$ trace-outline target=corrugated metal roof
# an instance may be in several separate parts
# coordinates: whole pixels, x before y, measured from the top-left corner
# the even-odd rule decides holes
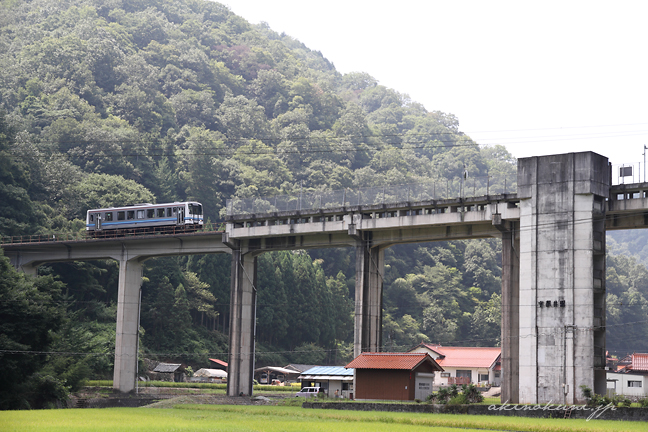
[[[284,367],[287,369],[293,369],[297,372],[302,373],[307,370],[311,368],[315,367],[318,365],[313,365],[295,364],[290,364]]]
[[[228,363],[224,361],[217,359],[210,358],[209,360],[218,364],[225,367],[228,367]]]
[[[317,366],[302,372],[302,375],[328,375],[349,376],[353,376],[353,369],[350,370],[345,368],[344,366]]]
[[[648,353],[634,353],[632,356],[632,369],[635,370],[648,370]]]
[[[177,371],[181,366],[181,364],[177,364],[159,363],[152,372],[168,373],[172,373]]]
[[[392,369],[413,370],[422,363],[426,361],[431,363],[437,370],[443,370],[428,353],[362,353],[346,366],[346,368],[365,369]]]
[[[422,344],[418,347],[424,347],[439,354],[444,357],[436,359],[437,363],[444,368],[451,367],[489,368],[494,365],[501,353],[501,347],[447,347],[436,345]]]
[[[267,367],[263,367],[255,369],[254,372],[271,371],[280,373],[285,374],[293,374],[298,373],[292,370],[279,367],[265,366]]]
[[[297,378],[303,381],[330,381],[328,380],[336,381],[353,382],[353,376],[331,375],[301,375]]]

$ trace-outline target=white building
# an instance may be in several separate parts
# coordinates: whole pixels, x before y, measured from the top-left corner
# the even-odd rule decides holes
[[[632,354],[630,363],[620,368],[615,372],[606,372],[608,394],[613,394],[627,396],[648,397],[648,354],[644,353],[635,353]]]
[[[435,386],[446,386],[454,384],[460,385],[467,384],[499,386],[501,381],[501,347],[447,347],[422,343],[409,352],[424,352],[430,354],[444,370],[443,372],[435,372]]]
[[[298,378],[302,382],[302,387],[321,387],[327,396],[333,398],[337,397],[344,398],[349,398],[353,392],[354,369],[346,369],[342,366],[317,366],[303,372]]]

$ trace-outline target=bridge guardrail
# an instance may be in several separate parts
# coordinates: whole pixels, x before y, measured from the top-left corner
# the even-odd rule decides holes
[[[96,232],[94,236],[85,231],[73,233],[58,233],[35,235],[13,236],[0,236],[0,244],[20,244],[75,241],[85,241],[101,239],[105,239],[159,235],[193,234],[189,232],[179,229],[182,227],[172,227],[168,230],[155,232],[145,229],[134,229],[127,233],[118,235],[115,231],[107,230]],[[220,232],[224,230],[223,224],[219,222],[215,223],[205,223],[202,228],[192,233],[215,232]]]
[[[517,174],[509,177],[499,177],[487,176],[464,179],[442,180],[432,182],[387,186],[360,188],[349,188],[333,191],[309,191],[296,194],[245,198],[233,198],[227,200],[227,215],[253,214],[290,211],[316,210],[361,205],[371,205],[458,198],[470,196],[480,196],[513,193],[517,193]]]

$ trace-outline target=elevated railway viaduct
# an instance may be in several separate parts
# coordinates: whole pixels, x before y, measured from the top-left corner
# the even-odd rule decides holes
[[[2,245],[14,266],[34,275],[39,264],[57,261],[116,259],[120,264],[114,387],[124,392],[132,391],[136,385],[137,341],[142,262],[150,257],[189,254],[228,253],[232,254],[228,395],[252,394],[255,348],[256,257],[267,251],[332,247],[354,247],[356,252],[356,283],[354,353],[382,350],[382,279],[385,249],[396,244],[460,239],[497,238],[502,239],[502,400],[521,403],[580,402],[580,385],[587,385],[601,395],[605,392],[605,231],[648,227],[648,183],[611,186],[611,169],[606,157],[590,152],[524,158],[518,161],[517,193],[388,203],[256,213],[229,214],[224,232],[98,240]]]

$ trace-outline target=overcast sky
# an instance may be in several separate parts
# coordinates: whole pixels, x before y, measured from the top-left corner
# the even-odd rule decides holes
[[[288,0],[221,0],[234,12],[254,24],[264,21],[276,32],[284,32],[323,54],[342,74],[357,71],[367,72],[384,85],[406,94],[430,111],[439,110],[456,115],[464,132],[481,144],[504,144],[515,157],[591,150],[608,157],[613,164],[643,162],[644,145],[648,145],[648,1],[519,1],[403,0],[399,1],[331,0],[322,1]]]

